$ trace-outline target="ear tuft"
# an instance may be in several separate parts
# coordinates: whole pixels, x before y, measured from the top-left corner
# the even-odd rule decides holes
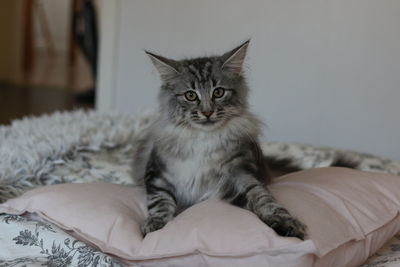
[[[176,61],[151,53],[147,51],[144,52],[147,54],[158,71],[162,80],[163,81],[167,81],[176,77],[179,73],[177,69],[178,64]]]
[[[245,57],[246,56],[247,50],[250,40],[248,40],[242,44],[241,45],[226,53],[221,57],[224,61],[222,68],[223,70],[239,75],[241,72]]]

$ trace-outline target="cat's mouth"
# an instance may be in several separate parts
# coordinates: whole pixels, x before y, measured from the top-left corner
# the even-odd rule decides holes
[[[208,119],[208,120],[201,122],[201,124],[206,125],[212,125],[216,123],[217,121],[216,120],[212,120]]]
[[[201,127],[204,127],[209,128],[209,127],[213,128],[217,125],[218,125],[219,120],[214,120],[206,119],[208,120],[199,121],[195,121],[195,125],[196,124]]]

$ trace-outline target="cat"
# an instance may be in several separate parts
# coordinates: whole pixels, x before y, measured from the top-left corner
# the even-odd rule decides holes
[[[248,40],[232,50],[220,56],[187,59],[176,61],[145,51],[159,73],[162,83],[158,98],[159,108],[159,117],[142,136],[138,143],[134,160],[134,178],[145,186],[147,195],[147,205],[149,216],[141,227],[143,235],[161,229],[181,211],[199,202],[212,198],[221,199],[241,208],[247,209],[255,214],[279,235],[304,239],[306,234],[306,226],[288,212],[285,208],[278,204],[266,186],[271,178],[265,164],[258,140],[260,133],[260,122],[255,115],[251,113],[248,107],[248,89],[243,72],[243,64],[249,44]]]

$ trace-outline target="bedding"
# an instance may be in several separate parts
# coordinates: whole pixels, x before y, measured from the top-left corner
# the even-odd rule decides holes
[[[101,114],[96,112],[74,111],[76,112],[58,113],[47,116],[14,121],[12,125],[0,127],[0,202],[20,195],[28,190],[50,184],[71,183],[106,182],[120,184],[133,183],[129,177],[131,156],[136,135],[153,120],[149,114],[138,118],[133,116],[120,114]],[[53,224],[35,221],[26,217],[3,214],[0,217],[0,266],[40,266],[44,265],[55,266],[121,266],[121,261],[79,241]],[[400,175],[400,162],[369,155],[340,150],[293,144],[284,144],[267,142],[263,144],[263,153],[284,158],[289,156],[296,159],[298,165],[306,168],[328,166],[339,154],[354,158],[359,162],[359,169]],[[367,261],[368,266],[383,266],[389,262],[396,262],[400,257],[396,252],[400,242],[395,236],[394,239],[373,257]]]
[[[305,242],[295,238],[281,237],[257,218],[253,213],[218,200],[208,200],[187,209],[158,231],[148,234],[144,240],[140,231],[140,226],[146,218],[146,201],[143,187],[105,183],[61,184],[42,187],[27,192],[18,198],[12,199],[0,205],[0,212],[17,215],[27,212],[34,213],[79,237],[79,239],[95,246],[130,263],[138,263],[142,266],[186,266],[186,262],[191,262],[191,266],[201,266],[205,260],[208,266],[278,266],[307,267],[312,265],[318,267],[354,266],[362,263],[388,240],[400,230],[400,201],[398,176],[353,170],[344,168],[316,168],[278,177],[269,187],[276,199],[294,215],[307,225],[309,237]]]
[[[396,234],[393,238],[386,243],[382,248],[367,260],[361,267],[393,267],[400,266],[400,234]]]

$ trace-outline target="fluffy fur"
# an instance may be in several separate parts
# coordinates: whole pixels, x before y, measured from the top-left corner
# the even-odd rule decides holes
[[[258,141],[260,132],[258,119],[248,110],[247,95],[249,90],[242,74],[242,67],[249,42],[245,43],[219,57],[200,58],[177,61],[148,53],[155,66],[159,71],[162,82],[159,98],[160,116],[143,139],[135,160],[136,178],[141,179],[147,189],[149,217],[141,228],[144,234],[160,229],[180,211],[198,202],[211,198],[223,199],[234,205],[250,210],[280,235],[297,237],[303,239],[305,235],[305,226],[295,218],[290,215],[288,211],[277,203],[266,187],[269,177]]]
[[[102,161],[113,163],[117,162],[130,164],[132,155],[132,145],[137,135],[151,120],[146,116],[142,119],[116,113],[103,114],[96,112],[76,111],[72,112],[56,113],[38,118],[27,118],[13,122],[11,126],[0,126],[0,203],[17,196],[30,189],[45,185],[63,183],[102,181],[111,181],[117,183],[131,183],[130,177],[113,177],[113,169],[97,169],[92,166],[98,157]]]

